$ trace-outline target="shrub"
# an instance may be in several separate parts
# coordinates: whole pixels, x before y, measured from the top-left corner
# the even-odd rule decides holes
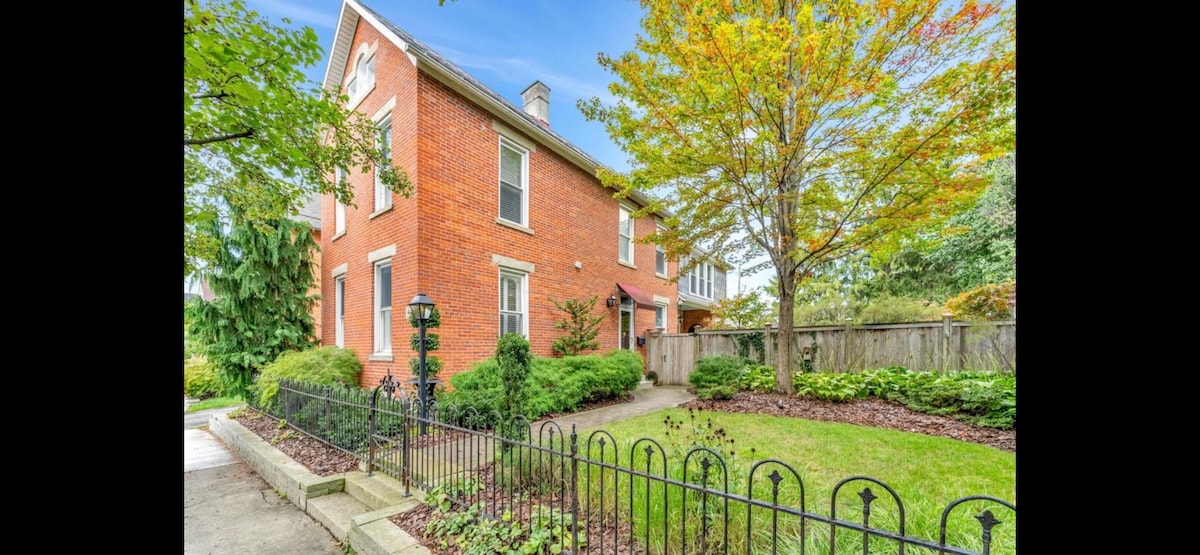
[[[641,378],[643,366],[641,356],[635,352],[618,349],[603,355],[581,355],[558,358],[531,357],[530,371],[526,381],[528,396],[520,413],[532,421],[549,414],[574,411],[586,403],[621,396],[635,389]],[[474,364],[471,370],[456,374],[450,378],[455,391],[439,396],[439,404],[454,404],[464,409],[470,406],[487,418],[486,425],[495,425],[495,416],[487,416],[490,411],[501,411],[500,399],[505,395],[505,382],[495,357]]]
[[[946,307],[957,319],[978,321],[999,320],[1014,318],[1016,298],[1015,282],[985,285],[962,293],[946,302]]]
[[[185,393],[187,397],[201,400],[221,395],[221,382],[214,366],[208,362],[205,357],[197,356],[189,359],[185,362],[184,373],[184,381]]]
[[[554,324],[555,328],[566,331],[566,335],[555,339],[552,345],[552,351],[558,355],[576,355],[582,352],[598,349],[601,345],[595,339],[599,332],[598,325],[604,320],[604,314],[592,315],[598,296],[593,296],[588,299],[568,299],[562,302],[551,298],[550,301],[560,310],[566,313],[566,317]]]
[[[650,381],[657,385],[658,381],[658,374],[654,371],[648,371],[645,375],[646,380]]]
[[[797,396],[810,396],[817,399],[832,401],[845,401],[857,398],[865,398],[869,392],[861,374],[837,373],[803,373],[793,376]]]
[[[862,324],[878,324],[911,322],[934,321],[940,320],[943,310],[941,306],[936,303],[909,298],[886,295],[873,300],[861,310],[855,321]]]
[[[725,385],[719,385],[697,390],[697,398],[707,400],[731,400],[738,390],[735,386]]]
[[[776,379],[776,371],[774,367],[760,364],[750,366],[744,369],[740,376],[739,385],[742,390],[758,392],[769,392],[774,390]]]
[[[528,386],[527,381],[529,376],[532,357],[528,340],[523,335],[516,333],[508,333],[499,339],[495,352],[503,391],[499,403],[500,413],[506,420],[523,412],[528,398]]]
[[[284,379],[332,386],[337,384],[357,386],[362,367],[352,350],[333,346],[327,346],[308,350],[287,352],[280,355],[271,363],[263,367],[251,390],[252,395],[256,396],[256,406],[261,409],[268,409],[274,402],[279,389],[279,380]]]
[[[746,363],[745,359],[732,355],[716,355],[699,359],[694,370],[688,376],[689,382],[699,391],[706,388],[718,386],[732,385],[736,386],[742,370]]]

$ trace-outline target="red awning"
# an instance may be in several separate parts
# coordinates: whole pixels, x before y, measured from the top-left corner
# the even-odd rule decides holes
[[[623,283],[618,282],[617,284],[618,288],[634,300],[635,303],[645,308],[656,308],[656,305],[653,300],[653,297],[649,295],[638,287]]]

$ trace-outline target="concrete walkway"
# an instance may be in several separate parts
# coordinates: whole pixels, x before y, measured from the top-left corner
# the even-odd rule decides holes
[[[189,402],[185,400],[183,460],[184,472],[184,554],[243,554],[247,553],[289,555],[304,553],[344,555],[339,543],[326,528],[280,494],[206,427],[211,418],[224,416],[234,408],[217,409],[185,413]]]

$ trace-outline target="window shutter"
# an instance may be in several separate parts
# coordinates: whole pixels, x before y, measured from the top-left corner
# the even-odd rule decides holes
[[[513,222],[522,223],[522,157],[521,153],[502,145],[501,150],[501,159],[500,178],[501,182],[500,217]]]

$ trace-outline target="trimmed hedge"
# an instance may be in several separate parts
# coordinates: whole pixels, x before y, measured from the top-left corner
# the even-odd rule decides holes
[[[522,414],[531,421],[553,413],[573,412],[586,403],[620,397],[634,390],[641,380],[643,365],[641,356],[634,351],[618,349],[602,355],[589,354],[551,358],[533,357],[530,373],[526,381],[528,396]],[[456,405],[462,409],[472,407],[487,418],[489,425],[494,424],[495,416],[485,416],[492,411],[500,412],[499,400],[503,394],[504,388],[498,364],[494,358],[474,363],[471,370],[456,374],[450,378],[454,391],[446,393],[439,393],[438,405]]]

